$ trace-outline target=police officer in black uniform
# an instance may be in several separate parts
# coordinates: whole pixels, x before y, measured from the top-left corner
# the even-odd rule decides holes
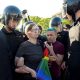
[[[8,49],[10,53],[5,54],[8,55],[9,55],[10,63],[12,70],[11,68],[13,75],[14,78],[13,79],[15,78],[14,74],[15,76],[14,72],[15,74],[14,70],[15,72],[15,66],[14,61],[17,50],[19,46],[24,40],[24,38],[21,32],[17,31],[16,28],[18,25],[22,17],[21,15],[21,11],[19,10],[20,9],[15,6],[11,5],[12,6],[7,6],[4,10],[3,15],[3,19],[2,17],[3,21],[2,19],[4,25],[5,25],[1,30],[1,31],[3,34],[7,43],[8,44],[6,44]],[[6,63],[8,64],[7,61]]]
[[[9,50],[7,46],[7,43],[5,39],[4,35],[0,30],[0,80],[13,80],[12,75],[11,67],[9,55]]]

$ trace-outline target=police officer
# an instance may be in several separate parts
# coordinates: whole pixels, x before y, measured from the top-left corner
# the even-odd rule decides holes
[[[4,35],[0,30],[0,80],[14,80],[12,78],[12,74],[10,62],[9,55],[9,51],[6,40],[5,41],[5,36]]]
[[[2,17],[3,21],[4,26],[5,25],[1,30],[4,35],[5,39],[7,43],[8,44],[6,44],[10,53],[7,53],[8,56],[9,54],[10,63],[12,70],[11,68],[13,75],[14,78],[13,79],[15,78],[14,73],[15,70],[13,69],[15,69],[14,60],[17,50],[19,46],[24,40],[24,38],[22,34],[20,33],[22,32],[17,31],[16,28],[20,21],[22,17],[21,15],[21,11],[19,10],[20,9],[15,6],[11,5],[12,6],[7,6],[4,10],[3,15],[3,19]]]

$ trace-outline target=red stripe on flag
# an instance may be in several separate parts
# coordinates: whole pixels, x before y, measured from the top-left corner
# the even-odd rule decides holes
[[[49,51],[46,47],[44,51],[44,56],[47,56],[48,58],[49,52]]]

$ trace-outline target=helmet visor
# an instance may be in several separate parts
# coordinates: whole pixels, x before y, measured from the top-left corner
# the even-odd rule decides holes
[[[22,16],[18,14],[19,15],[15,14],[13,15],[8,15],[8,18],[9,20],[12,19],[15,21],[20,21],[22,17]]]

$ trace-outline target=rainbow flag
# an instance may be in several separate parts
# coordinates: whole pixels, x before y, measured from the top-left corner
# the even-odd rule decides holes
[[[44,57],[41,62],[38,68],[37,72],[37,76],[38,80],[52,80],[51,76],[48,65],[49,58],[48,55],[49,52],[47,48],[46,48],[44,52]]]

